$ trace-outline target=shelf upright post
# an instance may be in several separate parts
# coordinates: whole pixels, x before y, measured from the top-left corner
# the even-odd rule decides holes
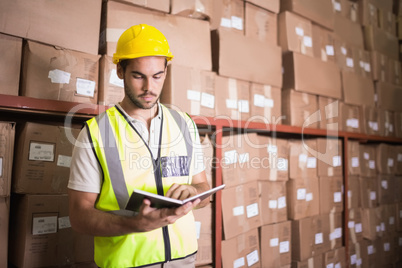
[[[221,251],[222,233],[222,204],[221,206],[222,198],[222,191],[218,191],[215,195],[215,237],[214,235],[215,243],[215,258],[214,267],[218,268],[222,267]],[[221,149],[222,142],[222,138],[223,126],[217,122],[216,127],[216,135],[215,139],[216,139],[215,147],[216,153],[215,151],[216,160],[214,161],[215,165],[215,185],[222,185],[222,170],[221,166],[222,156],[222,147]]]
[[[349,166],[348,159],[348,135],[343,135],[343,159],[344,183],[343,181],[344,187],[344,222],[343,235],[345,250],[345,255],[347,262],[347,267],[349,267],[349,262],[350,258],[349,253],[349,229],[348,225],[349,221],[348,198],[348,190],[349,192],[348,185],[349,174],[348,170],[349,170],[348,164]]]

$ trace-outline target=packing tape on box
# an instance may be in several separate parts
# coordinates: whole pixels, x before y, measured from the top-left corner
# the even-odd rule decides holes
[[[264,85],[264,94],[265,98],[264,103],[264,115],[269,121],[269,122],[273,123],[275,122],[271,122],[272,118],[272,109],[274,106],[274,101],[272,97],[272,87],[269,85]]]
[[[331,213],[334,211],[331,211],[329,215],[330,223],[330,239],[331,249],[334,249],[336,244],[336,238],[333,234],[332,236],[333,230],[335,230],[335,213]]]
[[[226,101],[227,108],[230,109],[230,114],[232,119],[240,119],[238,115],[238,107],[237,80],[232,78],[229,78],[228,81],[228,89],[229,97]]]
[[[314,268],[314,258],[312,257],[310,258],[309,258],[307,262],[308,266],[308,268]]]

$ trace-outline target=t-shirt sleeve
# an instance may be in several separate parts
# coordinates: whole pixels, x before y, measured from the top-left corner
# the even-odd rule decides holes
[[[93,150],[89,139],[88,132],[87,128],[84,127],[79,134],[74,147],[73,151],[71,164],[70,169],[70,175],[68,184],[68,188],[79,191],[95,193],[100,193],[101,185],[103,174],[101,168]]]

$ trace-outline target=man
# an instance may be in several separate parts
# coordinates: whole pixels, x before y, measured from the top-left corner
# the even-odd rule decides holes
[[[173,57],[166,39],[160,31],[150,25],[140,24],[127,29],[119,38],[113,60],[117,67],[117,74],[124,82],[125,95],[121,103],[87,122],[79,136],[73,154],[69,186],[69,201],[71,226],[77,231],[95,236],[95,262],[100,267],[194,267],[195,255],[197,248],[194,219],[191,210],[205,206],[209,200],[189,202],[177,208],[167,208],[157,209],[152,207],[150,201],[145,199],[137,213],[131,213],[124,209],[134,188],[182,200],[209,189],[200,152],[198,132],[194,123],[187,114],[168,109],[158,102],[167,71],[167,64]]]

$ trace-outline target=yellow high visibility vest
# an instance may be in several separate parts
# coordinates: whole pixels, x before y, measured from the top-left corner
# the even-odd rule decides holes
[[[191,162],[195,159],[192,144],[192,138],[189,131],[190,124],[195,124],[187,115],[167,108],[162,105],[162,120],[160,146],[158,160],[155,162],[147,145],[130,122],[126,120],[124,113],[117,107],[112,107],[105,112],[87,121],[86,125],[94,150],[103,172],[103,181],[101,191],[95,207],[100,210],[118,214],[122,213],[134,188],[158,194],[164,195],[173,183],[190,184],[193,173]],[[110,268],[115,267],[138,267],[183,258],[196,253],[198,248],[195,223],[193,214],[191,212],[170,225],[148,232],[132,234],[114,237],[95,237],[95,261],[98,266]]]

